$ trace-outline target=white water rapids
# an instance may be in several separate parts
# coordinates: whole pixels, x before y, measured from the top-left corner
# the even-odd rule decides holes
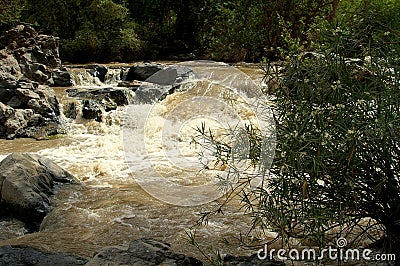
[[[11,152],[19,151],[36,153],[49,158],[68,171],[81,181],[81,185],[67,186],[57,192],[53,199],[53,210],[44,220],[39,232],[23,235],[20,229],[13,229],[15,237],[1,241],[0,244],[25,244],[53,252],[57,251],[68,252],[87,257],[91,256],[93,252],[104,246],[124,244],[133,239],[144,237],[152,237],[170,243],[175,251],[193,255],[203,259],[194,248],[187,243],[186,231],[196,223],[200,213],[209,210],[217,205],[216,201],[220,195],[205,185],[215,181],[216,174],[223,172],[224,166],[217,166],[208,171],[203,171],[198,154],[200,150],[191,141],[196,132],[194,128],[204,122],[222,135],[227,125],[234,126],[239,121],[256,119],[255,112],[241,103],[231,106],[220,101],[224,93],[234,93],[227,96],[240,99],[237,90],[223,91],[223,85],[204,81],[196,85],[169,95],[160,104],[144,104],[121,107],[107,113],[104,123],[80,119],[67,121],[67,136],[47,141],[38,141],[27,139],[9,141],[1,140],[1,159]],[[213,246],[220,249],[222,253],[239,254],[254,254],[258,249],[247,249],[239,248],[238,237],[248,231],[251,219],[238,209],[240,204],[234,201],[226,207],[223,215],[216,215],[208,223],[197,228],[198,240],[203,247]],[[77,87],[94,88],[113,85],[118,81],[118,75],[113,72],[106,85],[86,74],[85,70],[73,69]],[[211,72],[210,81],[217,76],[227,76],[226,82],[235,87],[235,80],[228,80],[233,77],[219,68]],[[61,87],[57,91],[61,102],[70,101]],[[254,77],[260,78],[260,73],[257,68],[247,70]],[[7,224],[1,223],[0,228],[3,232],[10,230]],[[210,73],[209,69],[199,69],[200,74]],[[249,94],[253,93],[248,86],[243,88]],[[168,182],[160,184],[160,178]]]

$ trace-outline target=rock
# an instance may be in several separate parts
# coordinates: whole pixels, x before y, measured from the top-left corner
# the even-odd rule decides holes
[[[100,81],[104,83],[105,81],[108,70],[108,68],[104,66],[100,66],[94,65],[96,66],[92,66],[93,68],[86,71],[89,73],[94,77],[97,77]]]
[[[170,249],[170,245],[153,239],[146,239],[142,238],[131,242],[128,247],[121,246],[107,247],[101,250],[95,254],[94,258],[89,261],[85,266],[110,265],[146,265],[150,266],[151,265],[178,266],[203,265],[203,263],[197,259],[180,254],[175,253]]]
[[[17,72],[30,79],[38,82],[42,84],[50,77],[51,69],[53,69],[61,66],[61,62],[59,58],[58,41],[57,37],[45,35],[39,35],[31,26],[20,25],[8,31],[6,31],[0,39],[0,47],[9,54],[8,62],[4,62],[2,65],[10,67],[9,63],[13,62],[11,66],[15,66],[15,59],[18,63],[19,69],[14,67]]]
[[[101,122],[103,117],[104,109],[101,104],[100,105],[97,101],[91,100],[84,100],[83,102],[82,117],[86,119],[93,119],[99,122]]]
[[[169,85],[173,86],[183,82],[184,81],[186,81],[191,78],[194,78],[195,76],[192,69],[185,66],[175,65],[166,68],[162,70],[155,73],[147,79],[146,78],[146,82],[148,82],[164,86]]]
[[[118,106],[122,106],[130,104],[132,95],[132,89],[120,87],[107,87],[109,88],[104,88],[84,90],[79,90],[75,89],[67,90],[67,96],[82,99],[89,99],[96,100],[99,102],[113,102]]]
[[[53,195],[55,183],[77,183],[76,179],[66,171],[48,159],[37,155],[22,153],[13,153],[0,162],[0,217],[14,217],[24,222],[30,230],[34,230],[38,229],[43,219],[50,210],[50,201],[49,197]]]
[[[31,27],[20,25],[6,32],[0,38],[0,73],[0,114],[0,138],[31,137],[42,139],[47,138],[49,135],[63,133],[60,117],[59,104],[54,92],[55,91],[44,85],[50,83],[55,84],[58,82],[57,77],[53,77],[53,72],[58,73],[55,69],[61,66],[58,51],[58,39],[52,36],[40,35]],[[59,69],[59,76],[67,79],[66,74]]]
[[[5,136],[8,138],[14,138],[16,135],[23,134],[22,131],[28,127],[28,121],[32,118],[33,112],[32,110],[25,110],[19,109],[15,110],[15,109],[4,104],[0,102],[0,132],[1,136]]]
[[[62,253],[46,253],[39,250],[31,247],[17,246],[4,246],[0,248],[0,265],[18,265],[47,266],[60,265],[71,266],[75,266],[84,265],[88,261],[85,259],[74,255]]]
[[[78,116],[78,111],[77,109],[79,108],[77,102],[73,101],[71,102],[67,102],[69,103],[64,104],[64,113],[65,117],[73,119],[76,119]]]
[[[251,256],[240,256],[236,257],[231,255],[226,255],[223,259],[223,265],[226,266],[284,266],[285,264],[284,262],[280,261],[264,260],[260,260],[257,255],[258,254],[255,254]]]
[[[75,88],[67,90],[68,96],[78,99],[83,103],[79,105],[76,101],[67,105],[64,109],[64,113],[67,117],[72,118],[76,118],[77,114],[81,112],[76,109],[82,106],[82,117],[86,119],[94,119],[99,122],[102,121],[103,113],[107,111],[115,110],[118,106],[123,106],[132,103],[133,94],[132,88],[116,87],[110,87],[108,88],[104,88],[84,90],[79,90]]]
[[[69,87],[74,85],[73,82],[73,80],[71,74],[64,68],[58,68],[60,69],[56,69],[51,72],[51,77],[48,81],[48,83],[50,86],[59,87]]]
[[[136,104],[150,104],[159,101],[163,100],[167,95],[172,93],[175,89],[171,86],[161,86],[156,84],[148,83],[144,83],[135,91],[135,95],[133,99],[133,103]]]
[[[130,68],[129,69],[128,73],[125,78],[125,81],[134,81],[132,80],[144,81],[150,77],[154,74],[163,69],[164,69],[164,66],[159,64],[155,64],[145,63],[145,64],[134,66]]]
[[[40,85],[34,82],[26,82],[21,79],[18,84],[16,89],[0,89],[0,120],[0,137],[11,139],[17,137],[31,137],[41,139],[51,135],[62,133],[63,129],[59,117],[60,113],[58,101],[53,90],[49,90],[48,86]]]

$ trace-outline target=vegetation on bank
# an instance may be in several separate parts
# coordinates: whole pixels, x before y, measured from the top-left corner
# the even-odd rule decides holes
[[[365,32],[364,36],[354,41],[365,43],[364,38],[368,38],[375,29],[389,28],[399,28],[399,2],[394,0],[324,0],[320,1],[310,0],[295,1],[291,0],[274,1],[268,0],[178,0],[55,0],[50,1],[36,0],[1,0],[0,19],[0,26],[2,30],[19,23],[27,23],[33,25],[42,32],[60,37],[60,48],[62,60],[70,62],[87,62],[130,61],[140,59],[156,59],[171,58],[176,55],[193,53],[202,58],[227,61],[247,61],[258,62],[263,58],[282,58],[281,50],[292,49],[286,41],[286,35],[300,40],[307,48],[311,48],[313,39],[321,37],[318,31],[313,30],[314,26],[333,23],[339,19],[349,25],[354,32],[359,33]]]

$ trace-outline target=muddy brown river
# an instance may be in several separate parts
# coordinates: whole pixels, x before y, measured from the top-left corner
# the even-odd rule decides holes
[[[44,220],[38,233],[26,234],[16,221],[4,221],[0,223],[1,238],[0,245],[13,244],[27,245],[53,252],[67,252],[90,258],[95,251],[105,246],[125,244],[134,239],[145,237],[158,239],[170,243],[174,251],[194,256],[204,260],[196,249],[188,243],[187,231],[194,227],[201,213],[215,208],[223,199],[215,199],[210,194],[210,200],[197,198],[196,190],[183,191],[179,196],[189,198],[188,204],[175,204],[154,195],[157,184],[149,182],[150,192],[148,187],[144,189],[142,185],[157,174],[172,184],[183,186],[199,186],[200,191],[204,183],[210,182],[221,169],[211,169],[207,172],[202,171],[198,156],[199,150],[191,142],[195,127],[205,121],[216,129],[222,125],[221,118],[225,121],[237,117],[241,120],[250,119],[254,115],[251,110],[231,110],[222,102],[208,106],[196,97],[221,99],[220,94],[224,86],[199,84],[186,91],[172,94],[156,106],[152,104],[133,105],[119,108],[106,114],[107,123],[103,122],[86,121],[79,118],[75,120],[66,119],[67,134],[50,140],[37,141],[32,139],[0,140],[0,159],[13,152],[31,152],[48,157],[70,172],[80,181],[81,185],[66,186],[58,190],[52,199],[53,210]],[[252,254],[259,250],[257,246],[250,248],[242,246],[238,238],[248,232],[251,218],[239,209],[240,205],[239,201],[233,201],[224,208],[224,214],[212,216],[208,223],[195,227],[197,240],[206,251],[211,246],[220,250],[222,254]],[[107,84],[91,80],[84,69],[73,68],[76,87],[97,88],[104,86],[114,86],[118,80],[115,75],[109,78]],[[261,81],[262,73],[257,67],[244,67],[240,69],[257,82]],[[232,72],[201,70],[229,82]],[[56,92],[61,104],[73,100],[66,96],[65,88],[55,88]],[[273,238],[267,234],[258,235],[254,231],[251,236],[262,237],[265,241]],[[129,133],[124,132],[128,108],[129,110]],[[169,189],[163,185],[159,189],[160,195]],[[172,121],[170,130],[166,125],[165,120]],[[132,134],[128,140],[126,134]],[[6,236],[13,236],[8,240]]]

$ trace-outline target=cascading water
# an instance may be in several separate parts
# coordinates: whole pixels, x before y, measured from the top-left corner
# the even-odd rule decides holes
[[[102,122],[67,119],[67,136],[47,142],[37,142],[33,140],[16,140],[8,143],[9,148],[2,150],[2,157],[13,151],[27,150],[48,157],[79,179],[82,184],[59,190],[53,199],[53,211],[44,219],[39,232],[31,234],[16,233],[19,237],[3,240],[0,244],[24,244],[50,251],[68,252],[88,257],[101,247],[126,243],[133,239],[144,237],[151,237],[171,243],[173,250],[202,258],[192,246],[188,245],[186,231],[194,225],[202,213],[217,205],[216,202],[182,193],[190,199],[187,204],[174,204],[169,200],[159,200],[153,194],[155,173],[170,182],[184,186],[198,186],[213,181],[215,174],[225,169],[212,169],[207,172],[200,171],[201,165],[198,160],[198,148],[191,145],[191,139],[195,132],[194,128],[206,119],[208,125],[218,130],[221,124],[218,118],[207,114],[225,114],[219,117],[225,120],[232,119],[232,126],[236,118],[251,117],[255,114],[247,109],[233,111],[217,101],[212,104],[205,99],[219,99],[222,85],[204,81],[194,85],[188,82],[189,89],[185,89],[166,96],[164,100],[157,104],[138,104],[121,107],[106,113]],[[197,230],[198,241],[205,246],[212,245],[219,248],[222,253],[241,254],[250,254],[258,250],[237,249],[239,233],[249,230],[250,219],[239,210],[239,203],[234,201],[226,209],[223,215],[218,215],[206,225],[200,226]],[[121,69],[114,68],[104,83],[81,69],[70,69],[77,89],[99,88],[106,86],[116,86],[121,76]],[[199,68],[201,74],[210,74],[209,79],[219,75],[228,77],[224,82],[234,82],[224,68],[209,70],[209,67]],[[65,89],[58,89],[57,92],[62,104],[75,100],[66,96]],[[158,187],[165,191],[169,187]],[[220,244],[224,238],[228,243]],[[144,182],[151,187],[143,187]]]

